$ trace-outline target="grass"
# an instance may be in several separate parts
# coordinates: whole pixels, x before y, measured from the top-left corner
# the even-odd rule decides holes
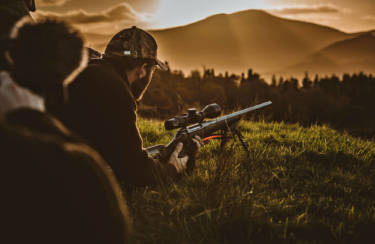
[[[250,157],[243,151],[238,141],[232,140],[223,151],[217,141],[204,147],[199,155],[196,168],[192,174],[183,176],[179,181],[172,185],[155,189],[138,189],[129,200],[134,219],[135,229],[133,241],[139,243],[371,243],[375,229],[375,143],[358,139],[323,126],[313,126],[309,128],[281,123],[243,122],[240,126],[250,146]],[[169,142],[173,134],[165,132],[160,122],[142,120],[138,122],[146,146]]]

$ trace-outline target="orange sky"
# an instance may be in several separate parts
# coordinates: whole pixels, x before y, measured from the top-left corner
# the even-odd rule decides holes
[[[252,8],[267,10],[273,14],[284,17],[312,22],[333,27],[348,32],[354,32],[375,29],[375,7],[374,0],[268,0],[157,0],[35,0],[42,14],[56,14],[63,15],[67,19],[74,17],[73,21],[77,21],[89,31],[108,31],[113,32],[117,30],[128,26],[134,24],[149,28],[163,28],[187,24],[217,13],[229,13]],[[82,19],[87,16],[89,19]]]

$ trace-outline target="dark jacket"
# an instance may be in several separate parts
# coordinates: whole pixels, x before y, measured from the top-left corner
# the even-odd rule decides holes
[[[1,244],[10,240],[14,243],[114,243],[123,244],[128,239],[131,226],[128,210],[119,185],[109,166],[98,153],[74,137],[64,126],[51,116],[34,110],[22,109],[7,114],[7,124],[0,124],[0,183],[2,199],[0,205],[2,220],[7,225],[0,239]]]
[[[55,109],[55,113],[59,119],[71,129],[91,142],[92,146],[100,152],[106,161],[110,164],[119,180],[125,183],[125,187],[142,186],[153,186],[164,180],[174,179],[177,175],[177,170],[172,164],[163,164],[151,159],[143,148],[143,142],[136,124],[137,117],[136,114],[137,106],[129,85],[126,75],[120,75],[125,70],[119,70],[116,65],[106,60],[101,60],[89,65],[69,87],[69,104],[62,109]]]

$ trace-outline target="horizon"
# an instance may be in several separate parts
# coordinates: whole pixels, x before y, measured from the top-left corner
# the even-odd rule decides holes
[[[272,10],[256,9],[244,9],[246,10],[241,10],[233,12],[225,13],[225,12],[213,14],[202,18],[195,21],[184,24],[164,27],[158,28],[159,27],[152,28],[148,28],[147,31],[160,31],[172,29],[181,27],[185,27],[205,20],[215,16],[224,15],[232,15],[243,12],[254,11],[259,11],[264,12],[271,15],[272,16],[277,18],[295,21],[302,22],[304,23],[317,25],[319,26],[331,28],[348,34],[363,33],[375,31],[375,26],[371,28],[367,29],[363,29],[355,31],[346,31],[329,25],[312,22],[305,20],[296,19],[292,18],[284,17],[274,14]]]
[[[375,8],[369,4],[369,0],[359,0],[356,6],[349,10],[350,5],[348,0],[330,0],[323,5],[313,0],[300,0],[299,5],[293,0],[256,0],[252,1],[236,0],[230,2],[218,0],[192,0],[188,2],[175,0],[108,0],[104,1],[90,0],[38,0],[38,10],[34,15],[37,20],[46,17],[52,17],[68,22],[81,31],[88,47],[103,52],[107,43],[115,33],[135,25],[152,33],[158,44],[158,55],[160,59],[168,61],[172,69],[181,70],[186,73],[206,67],[210,67],[220,72],[242,73],[251,68],[270,79],[272,74],[282,74],[302,76],[307,71],[327,74],[357,71],[374,72],[375,58],[373,54],[375,43],[375,38],[364,41],[356,38],[361,32],[375,31]],[[358,28],[358,21],[367,21],[367,25],[362,25]],[[364,20],[363,16],[373,16],[374,21],[369,17]],[[355,38],[354,42],[350,42],[350,38]],[[260,15],[257,11],[265,12]]]
[[[197,0],[184,1],[168,0],[108,0],[104,1],[92,0],[36,0],[38,10],[35,15],[59,17],[65,20],[75,22],[82,31],[86,32],[109,33],[114,33],[129,26],[136,25],[146,29],[167,29],[181,26],[185,26],[205,19],[218,14],[230,14],[243,11],[255,9],[264,11],[278,17],[307,22],[330,27],[347,33],[351,33],[367,31],[375,29],[375,8],[371,2],[373,0],[360,0],[353,3],[348,0],[329,0],[324,3],[314,0],[254,0],[250,1],[238,0],[229,1]]]

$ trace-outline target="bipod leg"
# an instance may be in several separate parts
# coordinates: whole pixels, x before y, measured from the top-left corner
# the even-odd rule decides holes
[[[224,148],[228,140],[228,130],[224,130],[222,134],[223,135],[220,147],[223,148]]]
[[[236,134],[243,147],[246,152],[247,152],[248,156],[250,156],[249,146],[248,146],[247,142],[246,142],[244,137],[238,129],[235,129],[234,132],[235,136]]]

